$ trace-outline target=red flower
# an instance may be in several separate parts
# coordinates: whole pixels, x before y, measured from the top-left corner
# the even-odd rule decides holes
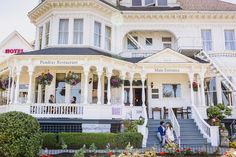
[[[108,156],[112,156],[114,154],[112,152],[108,152],[107,154]]]
[[[40,156],[42,157],[47,157],[47,156],[43,154],[43,155]]]
[[[178,149],[177,148],[176,153],[182,152]]]
[[[166,152],[161,152],[158,154],[162,155],[166,155]]]
[[[48,157],[53,157],[53,155],[48,155]]]
[[[189,151],[193,150],[191,148],[187,148],[188,152]]]

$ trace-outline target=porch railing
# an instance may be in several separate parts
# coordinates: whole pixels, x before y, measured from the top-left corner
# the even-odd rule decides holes
[[[180,126],[176,117],[172,108],[170,108],[168,109],[169,113],[169,118],[173,126],[173,128],[176,134],[178,143],[180,145],[181,144],[180,137]]]
[[[192,105],[194,106],[191,106],[192,110],[192,116],[201,132],[208,141],[209,142],[213,145],[211,146],[218,146],[219,144],[219,127],[217,126],[210,126],[201,116],[199,112],[196,107],[196,106]]]
[[[30,114],[35,115],[83,115],[83,106],[79,106],[78,104],[46,104],[35,104],[30,106]]]

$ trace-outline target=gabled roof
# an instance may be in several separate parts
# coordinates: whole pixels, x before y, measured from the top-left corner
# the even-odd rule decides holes
[[[183,10],[196,11],[236,11],[236,4],[234,4],[220,0],[177,0],[177,1],[180,5]]]
[[[12,38],[16,36],[21,40],[31,49],[33,49],[32,45],[23,37],[16,31],[14,31],[6,37],[1,43],[0,41],[0,49],[2,47],[9,42]]]
[[[169,48],[167,48],[150,56],[138,62],[141,63],[159,63],[163,62],[168,63],[197,63],[199,62],[195,60],[186,56],[175,51]]]

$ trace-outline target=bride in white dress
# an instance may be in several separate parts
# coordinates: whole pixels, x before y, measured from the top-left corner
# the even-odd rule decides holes
[[[166,139],[167,143],[173,143],[175,140],[173,127],[171,123],[169,122],[167,122],[166,125]]]

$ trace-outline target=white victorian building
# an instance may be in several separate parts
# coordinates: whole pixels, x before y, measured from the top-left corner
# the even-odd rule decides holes
[[[14,55],[0,62],[0,75],[2,80],[9,79],[7,87],[2,93],[0,112],[21,111],[38,118],[44,131],[56,132],[60,131],[91,132],[115,132],[120,131],[122,120],[130,119],[135,120],[141,117],[145,118],[145,124],[138,129],[144,136],[144,146],[151,146],[154,137],[152,125],[146,128],[147,123],[155,123],[155,119],[167,118],[171,121],[181,144],[204,144],[208,142],[215,146],[219,144],[218,129],[210,126],[203,120],[207,118],[206,109],[210,106],[223,103],[233,109],[232,119],[236,119],[236,99],[235,95],[236,85],[236,5],[216,0],[123,0],[119,2],[115,0],[43,0],[27,15],[36,27],[35,50]],[[188,128],[191,133],[200,135],[189,139],[181,133],[182,122],[181,118],[190,118],[188,122],[193,123],[196,128]],[[42,86],[38,79],[44,73],[49,73],[54,77],[49,85]],[[74,72],[80,79],[78,84],[73,85],[67,84],[66,77],[69,72]],[[122,79],[123,83],[118,87],[113,87],[113,77]],[[194,143],[188,143],[190,139]]]

